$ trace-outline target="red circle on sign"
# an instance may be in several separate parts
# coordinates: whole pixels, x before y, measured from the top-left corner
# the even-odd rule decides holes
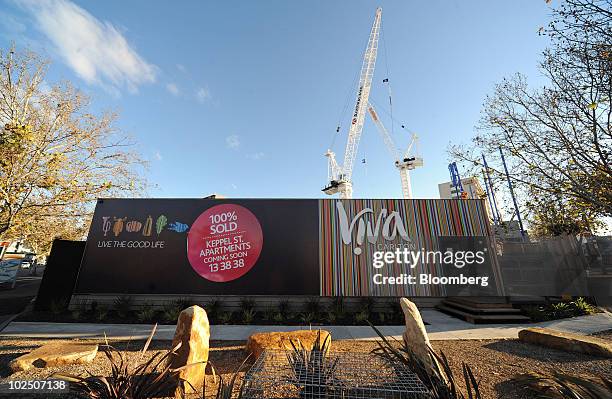
[[[224,204],[211,207],[201,214],[192,225],[188,234],[187,249],[189,262],[194,270],[203,277],[213,282],[226,282],[234,280],[246,274],[258,260],[263,244],[262,230],[258,220],[252,212],[239,205]]]

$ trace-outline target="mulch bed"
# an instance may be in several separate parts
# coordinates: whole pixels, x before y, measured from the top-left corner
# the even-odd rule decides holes
[[[461,362],[469,364],[480,381],[483,398],[493,398],[518,399],[535,397],[509,381],[510,377],[518,373],[532,371],[543,372],[549,370],[592,376],[602,375],[612,379],[612,359],[607,359],[539,347],[511,339],[502,340],[432,341],[435,351],[443,351],[449,359],[454,372],[457,376],[461,376]],[[88,365],[74,365],[43,369],[35,369],[11,375],[8,366],[9,361],[49,341],[45,340],[28,340],[0,339],[0,382],[4,382],[8,379],[44,379],[56,372],[75,374],[90,372],[97,375],[108,375],[110,370],[106,357],[100,352],[94,362]],[[230,375],[245,359],[244,341],[211,341],[210,361],[213,365],[217,374]],[[332,342],[332,350],[342,352],[368,352],[376,347],[376,343],[371,341],[340,340]],[[123,342],[110,343],[123,351],[130,361],[136,362],[144,341]],[[171,346],[169,341],[155,341],[144,357],[146,359],[157,352],[166,350]],[[207,376],[207,395],[212,395],[217,385],[211,376]],[[612,339],[612,330],[598,334],[599,338]],[[241,372],[240,379],[245,374]]]

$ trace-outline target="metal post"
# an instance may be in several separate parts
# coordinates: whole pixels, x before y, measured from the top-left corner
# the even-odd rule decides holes
[[[497,220],[500,224],[502,220],[501,215],[497,206],[497,203],[494,190],[492,180],[490,176],[488,165],[485,157],[483,153],[482,155],[483,162],[485,173],[485,181],[489,180],[488,181],[488,185],[490,189],[490,200],[492,203],[494,208],[494,212],[496,216]]]
[[[485,184],[485,188],[487,193],[487,197],[491,211],[493,219],[494,224],[497,225],[498,221],[497,222],[497,217],[493,206],[490,194],[490,190],[491,190],[489,186],[485,171],[484,172],[484,168],[482,172],[483,174],[483,179]]]
[[[507,179],[508,184],[510,193],[512,198],[515,209],[515,213],[517,217],[519,223],[519,227],[521,232],[521,235],[524,239],[525,234],[522,221],[519,210],[518,205],[514,192],[508,169],[506,164],[504,155],[501,147],[499,147],[499,150]]]

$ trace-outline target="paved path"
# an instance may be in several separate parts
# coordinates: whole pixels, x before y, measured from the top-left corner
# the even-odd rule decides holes
[[[542,323],[495,325],[474,325],[433,310],[425,310],[421,312],[424,320],[428,323],[427,330],[431,340],[482,339],[494,339],[517,338],[519,330],[528,327],[546,327],[561,331],[589,334],[612,328],[612,313],[604,313]],[[0,334],[0,338],[100,338],[105,334],[111,339],[146,339],[150,333],[152,326],[148,325],[114,324],[45,323],[31,322],[11,322]],[[276,331],[289,331],[301,328],[297,326],[255,326],[233,325],[217,325],[211,327],[211,340],[246,340],[250,334],[257,332]],[[379,338],[369,326],[316,326],[330,331],[334,339],[350,339],[371,340]],[[175,329],[175,325],[159,325],[155,336],[156,340],[171,340]],[[383,334],[400,339],[404,330],[404,326],[381,326],[380,329]]]

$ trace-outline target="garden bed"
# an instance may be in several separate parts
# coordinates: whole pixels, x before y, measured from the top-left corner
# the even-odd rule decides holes
[[[51,304],[49,311],[32,311],[20,314],[16,321],[80,323],[127,324],[175,324],[180,312],[189,306],[198,305],[205,309],[212,324],[221,325],[303,325],[367,325],[368,320],[377,325],[402,325],[406,322],[398,301],[391,302],[385,309],[376,308],[373,298],[365,298],[350,310],[341,298],[326,306],[317,300],[312,300],[299,307],[282,300],[278,306],[262,309],[258,309],[254,300],[245,297],[241,300],[239,309],[224,309],[222,301],[213,301],[206,303],[196,303],[187,298],[169,302],[162,306],[154,306],[147,304],[134,305],[132,297],[119,297],[110,307],[93,302],[85,307],[68,310],[65,304]]]
[[[476,377],[479,381],[483,398],[500,398],[513,399],[536,398],[522,388],[509,380],[514,374],[532,371],[542,372],[554,370],[576,375],[591,376],[602,375],[612,379],[612,360],[549,349],[523,343],[517,340],[469,340],[465,341],[432,341],[434,349],[445,353],[455,374],[461,376],[461,363],[465,362],[470,365]],[[35,369],[9,375],[8,362],[22,354],[50,340],[29,340],[1,339],[0,344],[0,383],[10,379],[36,379],[45,378],[56,372],[83,373],[87,370],[95,374],[109,375],[109,366],[104,354],[99,353],[92,364],[57,367],[46,369]],[[211,341],[210,361],[214,366],[217,373],[227,376],[233,372],[242,362],[245,356],[243,341]],[[375,348],[377,344],[371,341],[340,340],[332,342],[332,350],[338,352],[368,352]],[[131,359],[135,359],[143,345],[143,341],[123,342],[113,343]],[[169,341],[154,341],[146,356],[151,358],[155,353],[167,350],[171,346]],[[207,376],[207,392],[210,396],[217,387],[211,376]],[[610,338],[612,334],[599,334],[599,337]],[[243,371],[238,378],[245,376]]]

